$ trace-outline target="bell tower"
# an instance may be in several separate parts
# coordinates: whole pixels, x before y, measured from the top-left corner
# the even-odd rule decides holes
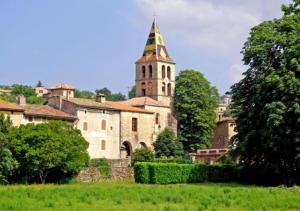
[[[170,58],[166,49],[165,43],[163,38],[156,23],[156,21],[154,18],[151,28],[147,41],[143,54],[136,62],[136,97],[147,96],[163,103],[168,106],[172,107],[174,93],[175,87],[175,62]]]

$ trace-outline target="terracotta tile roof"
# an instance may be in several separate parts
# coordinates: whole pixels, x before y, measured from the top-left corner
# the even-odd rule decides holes
[[[45,105],[39,105],[27,104],[25,105],[20,105],[20,107],[24,109],[24,115],[27,116],[43,117],[56,120],[61,120],[74,121],[77,119],[76,117],[61,111],[53,108],[49,106]]]
[[[113,107],[122,111],[134,112],[143,113],[153,114],[154,113],[147,110],[139,108],[134,107],[129,105],[127,105],[121,102],[106,101],[106,103]]]
[[[22,111],[20,112],[24,111],[23,108],[22,108],[19,106],[15,104],[2,100],[0,100],[0,112],[1,110],[4,111]]]
[[[107,109],[116,110],[116,109],[107,103],[100,103],[96,101],[93,99],[74,98],[67,98],[69,99],[64,99],[64,100],[75,104],[79,106],[91,108],[100,109]]]
[[[75,88],[71,85],[63,83],[61,83],[59,84],[54,87],[50,88],[51,90],[56,89],[64,89],[75,90]]]
[[[234,123],[235,121],[236,120],[232,117],[223,117],[222,119],[217,121],[217,124],[221,123],[226,122]]]
[[[119,102],[127,105],[128,105],[140,107],[145,106],[149,106],[166,107],[170,107],[167,105],[163,104],[163,103],[153,99],[149,97],[134,97],[136,98],[129,99],[125,101],[123,101]]]

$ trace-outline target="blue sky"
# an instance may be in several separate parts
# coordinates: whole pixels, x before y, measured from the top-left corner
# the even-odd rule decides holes
[[[264,20],[280,17],[280,4],[290,2],[290,0],[150,0],[113,0],[109,1],[95,0],[28,0],[24,1],[16,0],[1,0],[0,5],[0,84],[20,83],[34,85],[40,80],[47,86],[52,86],[62,82],[68,83],[80,89],[93,91],[98,88],[108,87],[115,92],[119,91],[126,93],[128,87],[134,85],[135,75],[135,62],[142,53],[153,18],[154,13],[160,29],[166,41],[167,48],[170,55],[177,63],[177,73],[183,69],[195,69],[203,73],[210,82],[218,88],[221,94],[227,91],[232,84],[240,79],[245,67],[242,65],[240,51],[248,35],[250,28]]]

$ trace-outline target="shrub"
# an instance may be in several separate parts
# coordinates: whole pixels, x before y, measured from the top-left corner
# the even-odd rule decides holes
[[[134,169],[134,177],[136,182],[139,183],[148,183],[150,182],[149,171],[149,163],[145,163],[137,162],[136,164],[135,162]]]
[[[150,148],[140,148],[142,149],[137,149],[133,152],[132,159],[132,163],[134,166],[134,163],[139,162],[150,162],[154,161],[154,158],[155,156],[153,152]]]
[[[203,164],[193,164],[194,167],[190,175],[190,180],[189,182],[193,183],[197,183],[204,182],[208,180],[208,169],[207,165]]]
[[[189,160],[181,158],[182,157],[171,158],[163,157],[159,157],[161,158],[156,158],[155,157],[154,162],[159,163],[171,163],[186,164],[191,164],[191,162]]]
[[[170,129],[167,128],[159,134],[156,140],[153,145],[156,153],[156,156],[160,157],[163,156],[169,157],[172,156],[180,156],[184,153],[182,144],[176,136],[176,134]]]
[[[111,167],[107,160],[108,159],[102,158],[98,158],[100,159],[94,159],[90,160],[89,165],[89,167],[95,167],[99,169],[97,170],[99,170],[102,177],[105,178],[109,178],[110,173],[111,171]]]
[[[239,176],[239,170],[237,166],[236,165],[232,165],[226,164],[228,165],[209,165],[208,168],[208,180],[212,182],[226,182],[237,181]]]

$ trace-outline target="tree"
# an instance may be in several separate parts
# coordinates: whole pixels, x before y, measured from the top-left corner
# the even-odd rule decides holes
[[[36,86],[37,87],[43,87],[43,85],[41,81],[39,80]]]
[[[24,95],[25,97],[36,96],[35,90],[30,86],[18,84],[13,84],[11,87],[12,91],[12,95],[16,96],[20,95]]]
[[[137,149],[133,152],[132,157],[132,162],[133,164],[137,162],[149,162],[154,161],[154,158],[155,156],[153,152],[150,148],[139,148],[141,149]]]
[[[183,70],[176,79],[175,98],[175,108],[178,121],[179,128],[179,132],[182,138],[182,142],[184,147],[184,150],[188,152],[193,152],[201,148],[205,148],[210,147],[213,130],[215,126],[216,115],[215,111],[219,103],[219,95],[216,87],[211,86],[209,81],[204,78],[203,74],[197,71],[193,70]]]
[[[11,176],[18,166],[18,162],[14,159],[11,152],[6,146],[8,141],[7,140],[9,131],[12,127],[12,123],[9,117],[5,118],[3,114],[0,113],[0,183],[7,183],[8,181],[8,177]]]
[[[244,78],[239,82],[232,86],[233,102],[232,111],[236,118],[236,125],[237,135],[232,140],[234,145],[237,145],[235,152],[241,156],[241,160],[245,166],[272,175],[272,177],[267,177],[269,181],[278,176],[276,182],[284,183],[290,185],[297,180],[297,173],[300,169],[300,77],[300,47],[299,43],[300,27],[300,0],[295,0],[288,6],[283,6],[283,10],[284,14],[282,18],[264,22],[254,27],[251,31],[250,36],[245,44],[242,52],[244,64],[249,66],[248,70],[244,73]]]
[[[134,86],[136,85],[132,86],[128,93],[128,99],[132,99],[132,98],[136,97],[136,86]]]
[[[87,165],[89,158],[87,152],[88,143],[85,140],[78,129],[74,129],[73,125],[60,121],[49,121],[51,122],[34,125],[32,124],[22,125],[18,128],[11,129],[8,146],[9,148],[20,165],[19,174],[19,181],[21,177],[27,178],[27,182],[38,182],[45,183],[47,179],[52,179],[51,177],[57,178],[57,180],[69,175],[75,175],[83,167]]]
[[[126,96],[119,92],[120,93],[113,93],[107,88],[103,88],[101,89],[97,89],[95,92],[98,94],[104,94],[107,100],[116,101],[121,101],[126,99]]]
[[[76,98],[81,98],[90,99],[94,98],[95,94],[93,92],[82,90],[84,91],[81,91],[77,89],[76,88],[74,95]]]
[[[175,134],[172,130],[166,128],[164,131],[159,134],[156,140],[153,144],[156,155],[156,156],[160,157],[162,156],[171,157],[171,156],[175,157],[182,156],[184,153],[182,144],[177,138]]]

